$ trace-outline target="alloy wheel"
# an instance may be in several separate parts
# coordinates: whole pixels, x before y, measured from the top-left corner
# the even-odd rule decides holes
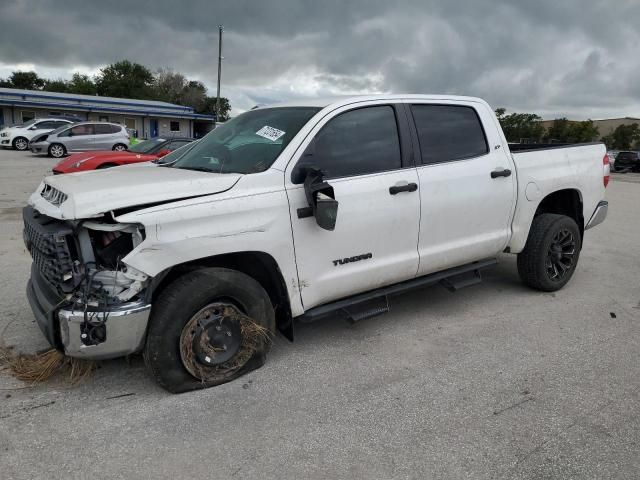
[[[58,145],[54,145],[50,148],[50,152],[52,156],[58,158],[64,155],[64,149],[62,146]]]
[[[576,251],[577,243],[572,233],[566,229],[562,229],[554,236],[548,250],[545,265],[547,274],[552,281],[561,281],[571,270],[574,264],[574,258]]]

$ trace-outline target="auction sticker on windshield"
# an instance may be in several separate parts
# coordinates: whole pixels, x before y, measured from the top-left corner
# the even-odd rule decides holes
[[[286,133],[286,132],[269,126],[265,126],[256,132],[256,134],[272,141],[276,141]]]

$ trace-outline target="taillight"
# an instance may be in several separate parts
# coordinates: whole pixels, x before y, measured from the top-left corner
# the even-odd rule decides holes
[[[603,158],[603,181],[605,189],[608,186],[610,178],[610,163],[608,155],[604,154],[606,155]]]

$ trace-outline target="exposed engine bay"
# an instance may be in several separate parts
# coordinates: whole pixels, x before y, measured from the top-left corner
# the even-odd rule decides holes
[[[23,214],[25,226],[24,240],[36,266],[47,283],[57,291],[64,303],[72,306],[73,310],[84,312],[84,323],[81,336],[82,343],[86,345],[96,345],[106,340],[106,323],[111,310],[126,302],[135,300],[141,296],[147,285],[149,276],[123,263],[123,259],[144,240],[144,227],[140,225],[117,223],[110,214],[97,219],[74,221],[61,221],[41,214],[31,207],[26,207]]]

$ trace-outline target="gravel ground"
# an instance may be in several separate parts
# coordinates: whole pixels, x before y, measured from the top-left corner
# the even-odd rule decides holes
[[[435,286],[394,299],[391,313],[350,326],[337,318],[299,327],[295,344],[279,338],[265,367],[237,381],[210,390],[170,396],[151,381],[139,357],[107,362],[89,379],[74,387],[59,379],[31,387],[0,373],[0,479],[68,478],[249,478],[270,479],[435,478],[574,479],[637,478],[640,470],[640,228],[638,175],[615,175],[607,193],[611,211],[605,224],[587,233],[579,268],[568,287],[550,295],[526,289],[518,280],[513,256],[504,256],[498,266],[487,271],[483,284],[453,294]],[[6,327],[4,339],[21,351],[30,352],[46,347],[23,294],[31,262],[21,240],[21,206],[54,162],[25,153],[0,150],[0,329]]]

